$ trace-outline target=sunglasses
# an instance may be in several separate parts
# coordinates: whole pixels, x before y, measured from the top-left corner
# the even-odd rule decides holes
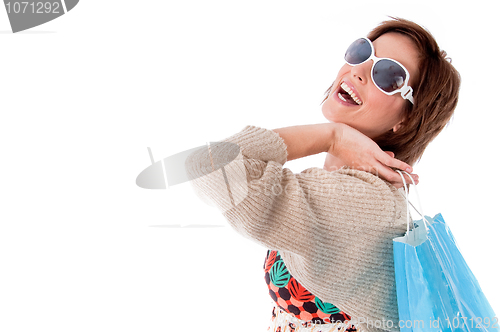
[[[353,66],[361,64],[369,60],[373,60],[373,63],[371,71],[371,78],[375,85],[384,93],[388,95],[392,95],[400,92],[402,97],[409,100],[413,104],[414,102],[412,94],[413,90],[408,84],[410,75],[407,69],[397,61],[389,58],[379,58],[374,55],[374,48],[372,42],[366,38],[360,38],[352,43],[348,48],[345,55],[345,60],[349,65]]]

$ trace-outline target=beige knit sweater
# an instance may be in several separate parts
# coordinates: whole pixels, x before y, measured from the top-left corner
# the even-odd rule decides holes
[[[239,147],[239,156],[234,160],[235,151],[226,145],[211,144],[209,149],[199,149],[186,160],[186,171],[194,178],[191,182],[196,192],[201,198],[215,203],[231,225],[241,234],[272,250],[279,250],[288,270],[304,287],[323,301],[333,304],[359,322],[367,321],[356,326],[362,331],[377,331],[380,326],[389,331],[398,331],[398,314],[393,259],[393,238],[404,235],[406,228],[406,203],[399,191],[389,183],[369,173],[346,168],[333,172],[317,168],[310,168],[296,174],[283,166],[287,160],[287,148],[283,140],[276,132],[253,126],[246,126],[242,131],[220,142],[236,143],[232,147]]]

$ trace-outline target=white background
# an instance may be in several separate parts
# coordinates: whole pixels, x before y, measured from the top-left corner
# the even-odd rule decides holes
[[[156,160],[213,141],[224,139],[249,124],[271,129],[294,125],[326,122],[319,107],[325,91],[335,78],[346,48],[356,37],[363,36],[389,15],[407,18],[427,27],[452,58],[463,79],[459,103],[453,121],[430,146],[415,169],[421,180],[418,187],[426,214],[442,213],[452,230],[465,257],[497,314],[500,309],[500,292],[498,284],[499,222],[498,124],[499,117],[498,18],[493,2],[421,1],[154,1],[81,1],[71,12],[53,21],[20,33],[12,34],[6,12],[0,8],[0,109],[1,173],[0,244],[0,331],[24,331],[266,331],[273,303],[266,290],[263,267],[266,249],[242,237],[227,225],[219,211],[197,199],[187,182],[162,191],[137,188],[135,178],[150,162],[147,147],[151,147]],[[298,173],[307,167],[322,167],[325,155],[315,155],[285,165]],[[221,225],[207,228],[167,227],[192,224]]]

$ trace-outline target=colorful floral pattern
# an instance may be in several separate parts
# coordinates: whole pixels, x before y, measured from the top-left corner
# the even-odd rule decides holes
[[[341,322],[348,323],[350,316],[343,312],[333,304],[323,301],[311,293],[300,284],[290,273],[286,267],[278,251],[268,250],[264,265],[265,279],[269,289],[269,294],[279,308],[305,323],[307,325],[327,324],[335,322]],[[345,331],[356,331],[355,327]],[[273,309],[273,316],[276,314]]]
[[[273,308],[272,315],[269,326],[267,330],[269,332],[357,332],[356,328],[349,322],[343,323],[315,324],[310,321],[304,321],[298,319],[290,313],[286,312],[275,304]]]

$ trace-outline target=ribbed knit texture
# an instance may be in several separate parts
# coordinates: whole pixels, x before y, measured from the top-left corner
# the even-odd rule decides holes
[[[356,320],[371,320],[373,325],[366,324],[357,325],[360,331],[379,331],[374,325],[391,320],[394,328],[384,328],[389,331],[398,331],[398,315],[393,258],[393,238],[403,236],[406,230],[406,202],[394,186],[370,173],[346,168],[333,172],[314,167],[295,174],[283,166],[287,159],[287,148],[282,138],[274,131],[247,125],[242,131],[220,142],[236,143],[240,149],[240,157],[226,165],[224,161],[230,153],[223,145],[211,145],[211,149],[201,149],[190,156],[186,163],[186,170],[195,179],[190,182],[200,197],[212,201],[219,208],[230,224],[241,234],[272,250],[279,250],[290,273],[308,290],[322,300],[333,304]]]

